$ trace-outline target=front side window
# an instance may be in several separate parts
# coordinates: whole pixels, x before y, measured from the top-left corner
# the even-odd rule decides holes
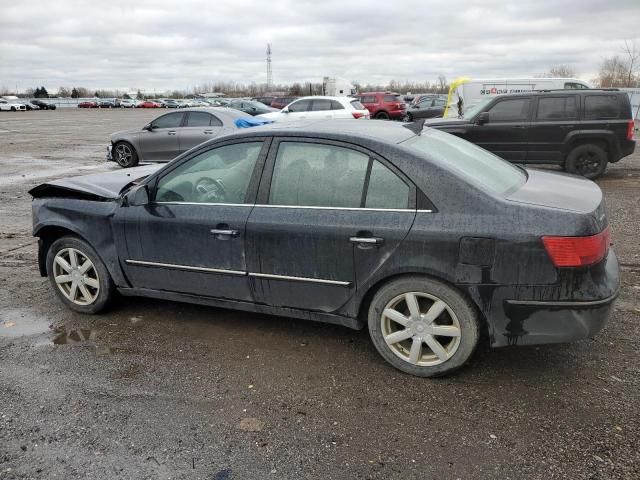
[[[552,97],[544,98],[540,97],[538,101],[538,107],[536,117],[537,120],[548,121],[552,121],[572,119],[577,119],[576,96],[572,96],[570,97]]]
[[[490,122],[509,122],[524,121],[528,119],[530,99],[526,98],[520,98],[518,99],[510,99],[501,101],[492,107],[489,111]]]
[[[287,108],[288,108],[289,111],[293,113],[298,112],[305,112],[310,111],[311,107],[311,100],[300,100],[289,104]]]
[[[151,124],[153,128],[177,128],[181,126],[184,115],[185,114],[181,112],[177,112],[164,115],[154,120]]]
[[[275,205],[310,206],[356,208],[361,206],[362,194],[369,161],[368,155],[346,148],[329,145],[295,142],[282,142],[279,146],[276,158],[269,197],[269,203]]]
[[[229,145],[218,147],[200,154],[181,165],[160,179],[158,183],[155,197],[157,202],[221,203],[244,203],[249,183],[263,144],[262,142],[252,142]]]

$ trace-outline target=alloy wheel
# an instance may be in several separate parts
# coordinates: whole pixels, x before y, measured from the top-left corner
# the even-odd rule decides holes
[[[435,296],[420,292],[407,292],[392,299],[384,308],[380,320],[381,330],[384,340],[389,348],[396,356],[412,365],[421,366],[432,366],[442,364],[451,358],[457,352],[461,338],[461,328],[457,317],[447,303]]]
[[[584,154],[580,155],[576,161],[576,171],[583,175],[590,174],[594,173],[598,171],[600,166],[600,159],[598,153],[591,150],[587,150]]]
[[[53,275],[57,286],[64,296],[72,302],[78,305],[89,305],[93,303],[98,296],[100,289],[99,276],[96,268],[92,261],[82,252],[74,248],[64,248],[57,252],[54,258],[53,265]]]
[[[119,164],[123,166],[127,166],[131,163],[133,154],[131,148],[127,145],[123,143],[116,146],[115,153],[116,151],[116,159]]]

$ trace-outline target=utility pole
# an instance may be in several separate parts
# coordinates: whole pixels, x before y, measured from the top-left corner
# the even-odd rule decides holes
[[[267,65],[267,91],[270,92],[272,88],[272,64],[271,53],[272,55],[271,43],[268,43],[267,46],[266,55],[267,55],[266,59]]]

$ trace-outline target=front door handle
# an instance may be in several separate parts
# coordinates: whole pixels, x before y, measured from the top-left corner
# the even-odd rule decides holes
[[[227,236],[236,237],[240,234],[238,230],[228,229],[212,229],[211,228],[210,233],[214,235]]]
[[[168,131],[168,135],[176,135],[176,131]]]
[[[213,134],[213,131],[211,130],[206,130],[202,133],[207,134]]]

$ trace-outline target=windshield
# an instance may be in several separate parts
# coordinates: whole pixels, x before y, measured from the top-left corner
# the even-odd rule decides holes
[[[463,118],[468,119],[473,117],[483,109],[493,98],[484,98],[477,102],[466,107],[463,114]]]
[[[499,157],[467,141],[460,138],[435,129],[427,129],[419,136],[412,137],[400,144],[404,146],[424,154],[432,162],[458,174],[470,183],[497,195],[507,195],[525,183],[527,178],[524,171]]]

